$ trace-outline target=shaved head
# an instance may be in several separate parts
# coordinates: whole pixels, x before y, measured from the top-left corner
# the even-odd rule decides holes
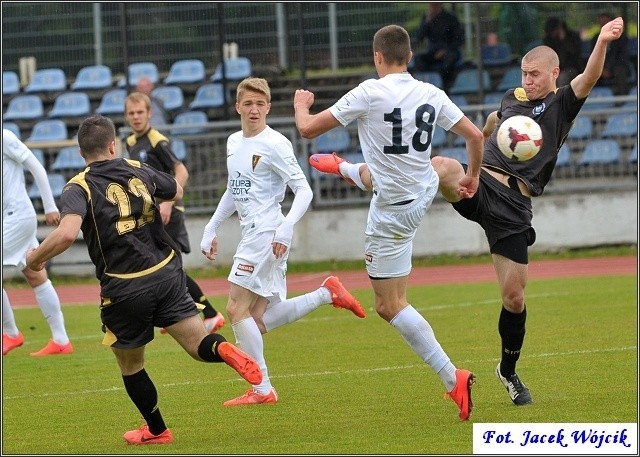
[[[522,58],[522,62],[526,64],[537,63],[546,69],[550,71],[555,67],[559,67],[559,59],[557,53],[550,47],[542,45],[544,46],[538,46],[532,49]]]

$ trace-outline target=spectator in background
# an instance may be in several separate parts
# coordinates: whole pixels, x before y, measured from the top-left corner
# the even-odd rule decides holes
[[[581,56],[581,41],[579,33],[568,28],[566,22],[557,17],[550,17],[545,21],[544,31],[544,35],[542,44],[550,47],[557,53],[559,60],[560,73],[556,83],[558,87],[568,84],[575,76],[581,73],[584,68]]]
[[[598,85],[611,86],[615,95],[626,95],[628,92],[629,65],[628,38],[625,27],[620,37],[616,40],[609,42],[605,59],[602,75],[597,84]],[[600,28],[609,22],[614,19],[608,12],[603,12],[598,15],[597,19]],[[591,45],[591,49],[593,50],[599,36],[595,36],[592,40]]]
[[[168,115],[162,101],[152,96],[152,92],[154,88],[154,84],[148,77],[144,76],[139,78],[136,84],[136,91],[147,95],[151,101],[151,125],[156,127],[166,125],[168,124]]]
[[[538,14],[536,5],[529,3],[501,3],[499,7],[498,28],[498,34],[501,41],[509,44],[513,53],[517,55],[522,56],[530,49],[534,46],[540,44],[540,36],[538,24]]]
[[[425,71],[438,71],[441,75],[444,85],[443,89],[447,92],[456,78],[456,65],[461,57],[461,47],[464,41],[464,30],[457,17],[452,13],[443,9],[442,3],[432,2],[429,6],[428,13],[424,15],[421,23],[415,34],[414,39],[415,43],[421,43],[426,39],[426,53],[418,54],[414,57],[415,64],[412,71],[416,72]]]

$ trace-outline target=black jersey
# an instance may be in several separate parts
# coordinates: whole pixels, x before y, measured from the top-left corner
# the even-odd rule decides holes
[[[176,194],[177,186],[175,179],[169,174],[163,173],[137,161],[119,158],[110,160],[94,162],[71,179],[64,188],[60,200],[61,215],[75,214],[84,218],[81,227],[90,258],[96,267],[96,277],[100,280],[102,297],[118,297],[135,294],[182,269],[182,262],[176,246],[164,230],[156,200],[172,198]]]
[[[157,130],[151,127],[147,132],[139,136],[132,134],[126,140],[126,148],[130,159],[145,163],[156,169],[173,175],[175,164],[181,162],[175,155],[171,149],[169,139]],[[176,202],[174,209],[182,208],[182,202]]]
[[[173,175],[175,164],[180,162],[171,149],[169,144],[169,140],[156,129],[150,128],[146,133],[137,137],[134,133],[126,139],[126,147],[130,158],[146,164],[156,169]],[[184,214],[185,207],[181,199],[173,205],[169,223],[165,226],[165,230],[179,246],[181,251],[188,254],[191,250]]]
[[[557,160],[558,151],[564,142],[570,130],[577,115],[586,99],[578,100],[570,85],[565,85],[547,95],[544,99],[536,100],[529,100],[523,88],[510,89],[505,93],[498,111],[498,117],[503,120],[516,115],[522,115],[532,118],[540,125],[543,139],[541,148],[537,155],[526,161],[520,161],[508,158],[500,152],[497,142],[498,125],[485,145],[483,161],[483,165],[490,167],[520,178],[527,186],[532,196],[539,196],[550,179]]]

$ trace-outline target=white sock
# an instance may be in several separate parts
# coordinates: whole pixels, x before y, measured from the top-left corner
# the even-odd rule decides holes
[[[69,339],[65,327],[64,318],[61,309],[59,298],[50,280],[47,280],[46,282],[34,288],[36,299],[41,310],[51,330],[53,341],[60,345],[65,345],[69,343]]]
[[[358,187],[362,190],[367,191],[367,189],[362,180],[360,176],[360,166],[364,164],[360,163],[353,164],[345,161],[339,165],[339,171],[344,177],[352,179],[356,185]]]
[[[14,316],[13,310],[12,310],[8,296],[4,288],[3,287],[2,306],[2,321],[3,333],[13,338],[17,337],[19,333],[19,329],[17,328]]]
[[[437,340],[431,327],[424,317],[413,308],[412,305],[408,305],[393,318],[390,322],[400,333],[404,339],[419,357],[433,369],[439,376],[448,391],[451,391],[456,385],[455,368]]]
[[[317,290],[270,305],[266,310],[263,316],[263,321],[268,332],[283,325],[296,321],[324,304],[331,303],[331,294],[326,287],[320,287]]]
[[[263,379],[261,383],[252,387],[261,394],[268,394],[272,389],[264,356],[264,345],[262,335],[254,319],[251,316],[231,325],[236,339],[236,345],[245,352],[254,358],[260,367],[263,377]]]

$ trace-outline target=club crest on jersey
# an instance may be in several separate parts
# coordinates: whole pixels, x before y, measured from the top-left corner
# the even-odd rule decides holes
[[[146,162],[148,157],[147,152],[147,151],[143,149],[139,153],[139,158],[141,162]]]
[[[253,155],[252,158],[252,168],[255,172],[255,169],[257,165],[261,158],[261,156],[255,155]]]
[[[542,104],[535,107],[534,107],[532,112],[534,116],[540,115],[545,110],[546,106],[544,102]]]

